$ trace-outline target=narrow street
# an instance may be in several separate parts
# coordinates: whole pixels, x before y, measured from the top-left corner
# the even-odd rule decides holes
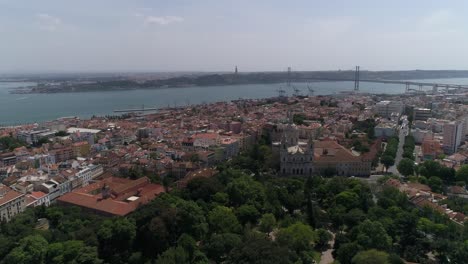
[[[333,237],[332,240],[329,241],[329,244],[330,248],[322,253],[321,258],[319,264],[330,264],[334,262],[334,259],[332,254],[335,241],[335,235],[334,233],[330,231]]]
[[[399,143],[397,152],[395,160],[395,164],[388,169],[388,173],[389,172],[400,177],[403,176],[398,172],[397,168],[397,164],[398,165],[402,158],[403,150],[403,146],[405,142],[405,138],[408,134],[408,126],[404,126],[403,128],[399,130]]]

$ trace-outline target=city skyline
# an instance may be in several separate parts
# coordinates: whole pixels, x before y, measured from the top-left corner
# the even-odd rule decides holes
[[[233,71],[236,64],[240,71],[284,71],[289,65],[295,70],[350,70],[356,65],[362,65],[363,70],[459,69],[467,69],[465,62],[468,58],[463,46],[467,42],[464,13],[468,5],[462,1],[454,1],[449,4],[438,1],[393,1],[389,3],[328,1],[324,3],[313,1],[238,1],[234,2],[209,0],[199,1],[86,1],[67,3],[60,1],[22,1],[0,0],[0,34],[8,37],[0,45],[0,73],[68,72],[211,71]]]

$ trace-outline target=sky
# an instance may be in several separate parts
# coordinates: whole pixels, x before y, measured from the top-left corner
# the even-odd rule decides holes
[[[233,71],[236,64],[240,71],[282,71],[289,67],[295,70],[349,70],[360,64],[362,70],[460,69],[468,71],[468,1],[408,0],[377,1],[373,0],[320,0],[166,0],[0,0],[0,73],[75,72],[202,71]]]

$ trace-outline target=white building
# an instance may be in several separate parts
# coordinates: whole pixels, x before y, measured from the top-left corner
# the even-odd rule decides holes
[[[61,195],[60,188],[60,183],[55,180],[51,179],[41,184],[37,189],[42,192],[47,193],[48,198],[49,196],[49,201],[53,201]]]
[[[379,123],[374,129],[374,133],[375,137],[381,137],[388,138],[396,135],[397,125],[392,123]]]
[[[425,140],[432,140],[434,135],[432,131],[417,128],[411,130],[411,135],[414,137],[415,143],[420,144]]]
[[[81,170],[76,174],[76,176],[80,181],[82,185],[83,186],[87,186],[91,180],[92,180],[103,174],[103,169],[102,165],[90,165]]]
[[[45,129],[43,130],[21,131],[17,133],[17,138],[20,140],[25,142],[30,145],[33,144],[37,143],[39,140],[40,139],[44,137],[49,137],[53,136],[55,132],[51,132],[49,129]]]
[[[380,116],[387,118],[389,118],[390,117],[392,113],[396,113],[400,116],[402,114],[404,109],[404,105],[402,102],[398,101],[381,101],[376,104],[376,113]]]
[[[456,152],[462,141],[462,134],[464,131],[464,123],[459,121],[453,121],[444,125],[443,130],[443,147],[444,151],[448,154],[452,154]]]
[[[0,221],[8,222],[16,215],[24,211],[25,207],[25,195],[13,190],[9,187],[4,185],[0,185]]]
[[[48,205],[49,207],[50,203],[49,195],[43,192],[39,191],[37,192],[33,192],[29,194],[26,195],[26,206],[29,207],[34,207],[43,205],[47,207]]]

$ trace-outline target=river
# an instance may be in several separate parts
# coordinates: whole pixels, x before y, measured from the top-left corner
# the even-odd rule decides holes
[[[173,88],[118,91],[105,91],[70,93],[38,94],[10,94],[9,90],[16,87],[32,85],[34,83],[0,82],[0,125],[12,125],[45,121],[67,116],[76,116],[84,118],[88,118],[94,115],[103,115],[112,114],[115,109],[139,108],[143,107],[165,107],[169,106],[206,103],[231,100],[242,98],[265,98],[277,96],[279,89],[283,88],[288,96],[294,93],[293,89],[283,84],[263,84],[220,86]],[[328,95],[345,91],[353,91],[354,82],[314,82],[309,85],[315,90],[315,95]],[[405,85],[360,82],[360,92],[393,94],[404,93]],[[457,84],[468,84],[468,78],[458,79],[423,80],[427,82],[433,82]],[[291,85],[301,90],[302,94],[308,95],[308,83],[294,83]]]

